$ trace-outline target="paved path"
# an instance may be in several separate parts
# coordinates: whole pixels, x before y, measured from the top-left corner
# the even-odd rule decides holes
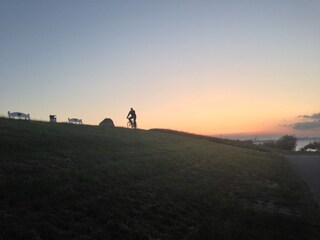
[[[290,156],[286,156],[286,157],[290,163],[294,166],[298,173],[305,181],[309,186],[311,191],[313,194],[316,201],[318,202],[318,203],[320,207],[320,155],[312,155],[314,156],[306,155],[288,155]]]

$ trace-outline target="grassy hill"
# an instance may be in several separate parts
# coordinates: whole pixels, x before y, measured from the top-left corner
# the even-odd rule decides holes
[[[191,239],[319,239],[319,210],[314,204],[306,187],[281,157],[272,153],[211,141],[205,138],[165,131],[150,131],[119,128],[102,128],[94,126],[58,124],[0,119],[0,239],[45,239],[84,239]]]

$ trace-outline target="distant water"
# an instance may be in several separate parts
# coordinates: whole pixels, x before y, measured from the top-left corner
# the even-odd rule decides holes
[[[313,139],[299,139],[297,142],[296,151],[298,151],[303,147],[314,141]],[[319,139],[316,141],[320,141],[320,139]]]
[[[251,140],[255,143],[257,144],[262,143],[265,141],[272,140],[277,140],[282,136],[272,136],[274,135],[266,136],[259,136],[239,135],[227,135],[223,136],[216,136],[219,137],[236,140]],[[306,137],[304,138],[298,138],[297,143],[297,145],[295,151],[298,151],[303,147],[312,142],[316,141],[320,142],[320,137],[312,137],[310,138]]]

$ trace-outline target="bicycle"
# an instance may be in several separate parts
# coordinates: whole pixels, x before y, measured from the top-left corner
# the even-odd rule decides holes
[[[128,128],[136,129],[137,127],[137,123],[136,121],[134,125],[133,121],[132,123],[130,119],[128,119],[127,125],[127,129]]]

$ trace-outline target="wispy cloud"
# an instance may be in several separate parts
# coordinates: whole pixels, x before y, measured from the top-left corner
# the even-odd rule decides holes
[[[316,130],[320,129],[320,113],[315,113],[311,115],[300,115],[297,117],[302,118],[305,120],[302,122],[298,122],[291,125],[289,126],[293,129],[298,130]]]
[[[312,115],[301,115],[298,117],[304,118],[318,120],[320,120],[320,113],[316,113]]]
[[[292,125],[291,126],[293,129],[298,130],[305,130],[320,129],[320,120],[316,120],[318,121],[308,122],[299,122]]]

